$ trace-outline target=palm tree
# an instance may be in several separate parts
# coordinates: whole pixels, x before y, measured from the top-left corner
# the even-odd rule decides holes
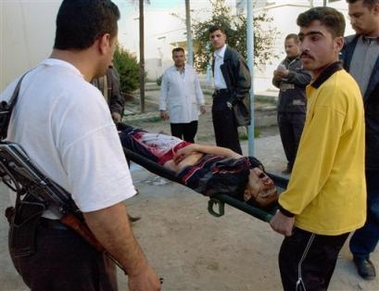
[[[140,91],[141,113],[145,113],[145,67],[144,46],[144,2],[145,2],[150,5],[150,0],[138,0],[139,3],[139,44],[140,60],[139,65],[140,63],[139,71]],[[134,5],[137,0],[128,0]]]

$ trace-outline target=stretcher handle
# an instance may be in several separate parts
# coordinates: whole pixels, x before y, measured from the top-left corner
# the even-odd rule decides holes
[[[210,198],[208,202],[208,212],[212,215],[216,217],[220,217],[224,215],[225,211],[225,203],[219,200],[214,198]],[[214,209],[214,205],[215,206],[218,205],[218,211],[217,213]]]

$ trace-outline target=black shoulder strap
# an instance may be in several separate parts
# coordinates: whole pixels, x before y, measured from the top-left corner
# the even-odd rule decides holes
[[[17,101],[18,96],[22,80],[27,73],[26,71],[21,77],[17,84],[13,93],[9,101],[10,102],[4,101],[0,102],[0,140],[2,141],[7,137],[7,133],[10,120],[13,109]]]

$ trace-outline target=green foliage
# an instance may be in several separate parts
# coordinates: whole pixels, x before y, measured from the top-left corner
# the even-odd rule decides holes
[[[139,64],[137,61],[136,57],[132,56],[128,51],[121,46],[117,44],[113,59],[114,65],[118,72],[120,76],[120,84],[122,92],[132,92],[136,90],[139,86]]]
[[[212,16],[208,19],[204,21],[193,20],[193,31],[194,41],[197,46],[197,50],[194,56],[194,66],[199,71],[204,71],[209,63],[212,55],[210,52],[211,48],[209,40],[209,28],[214,25],[218,25],[223,27],[227,35],[227,43],[241,53],[244,58],[248,61],[246,42],[247,44],[247,23],[245,15],[232,15],[232,11],[230,7],[226,6],[225,0],[209,0],[212,6]],[[274,45],[279,33],[276,28],[273,28],[269,25],[273,18],[267,16],[267,12],[263,11],[258,16],[254,16],[253,20],[254,38],[254,65],[257,66],[264,64],[271,63],[272,58],[279,58],[274,53]]]
[[[158,86],[161,86],[163,75],[161,75],[161,76],[157,78],[156,82]]]

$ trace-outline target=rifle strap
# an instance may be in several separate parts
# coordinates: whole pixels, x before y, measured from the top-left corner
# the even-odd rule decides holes
[[[22,81],[25,76],[29,71],[27,71],[22,75],[17,84],[11,97],[8,102],[6,101],[1,101],[0,104],[0,140],[2,141],[7,138],[7,133],[9,124],[13,109],[15,107],[18,97]]]
[[[0,141],[3,142],[5,138],[6,140],[10,120],[12,113],[13,109],[15,106],[18,99],[18,97],[22,81],[25,76],[29,71],[26,71],[20,78],[15,88],[11,97],[8,102],[4,101],[3,100],[0,104]],[[20,204],[21,200],[20,196],[22,195],[17,191],[16,202],[16,207]]]

